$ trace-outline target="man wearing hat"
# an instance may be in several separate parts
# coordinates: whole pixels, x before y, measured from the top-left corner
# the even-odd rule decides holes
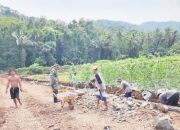
[[[50,83],[52,88],[53,94],[54,103],[56,103],[60,101],[57,99],[58,89],[58,74],[57,73],[59,69],[59,65],[58,64],[54,64],[52,70],[50,72]]]
[[[126,98],[131,97],[132,93],[132,90],[129,83],[127,81],[123,80],[120,78],[119,79],[118,77],[117,82],[120,83],[120,88],[122,88],[115,93],[117,93],[122,90],[121,89],[125,90],[124,91],[124,97],[128,97]]]

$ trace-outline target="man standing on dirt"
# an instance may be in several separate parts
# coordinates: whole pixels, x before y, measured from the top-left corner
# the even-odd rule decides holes
[[[120,78],[116,81],[119,83],[120,83],[120,87],[121,89],[116,92],[117,93],[121,91],[122,88],[124,90],[124,97],[128,97],[126,98],[131,97],[132,93],[132,90],[129,83],[127,81],[123,80]]]
[[[22,105],[21,101],[19,97],[19,88],[22,93],[22,88],[21,81],[20,77],[16,74],[16,70],[14,69],[10,69],[9,71],[9,75],[7,84],[6,89],[6,94],[8,91],[9,86],[11,86],[10,91],[11,99],[13,99],[16,109],[18,107],[17,102],[18,99],[19,104]]]
[[[106,110],[108,110],[107,100],[107,96],[105,91],[106,89],[105,83],[103,78],[99,72],[98,71],[98,67],[96,66],[93,67],[93,72],[95,75],[95,84],[98,89],[98,94],[96,95],[97,99],[97,109],[99,106],[100,100],[104,101],[105,109]]]
[[[75,90],[78,89],[76,88],[77,84],[76,72],[74,72],[74,74],[72,76],[72,85]]]
[[[58,89],[58,72],[59,68],[60,68],[58,64],[54,64],[53,67],[53,68],[50,72],[50,83],[52,88],[53,94],[54,103],[56,103],[60,101],[57,99]]]

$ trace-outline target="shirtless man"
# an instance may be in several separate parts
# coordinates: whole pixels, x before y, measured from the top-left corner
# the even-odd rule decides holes
[[[6,89],[6,94],[8,91],[9,86],[11,86],[10,89],[11,100],[12,98],[14,102],[16,108],[18,107],[17,102],[18,99],[19,104],[22,105],[21,101],[19,97],[19,88],[22,93],[22,88],[21,81],[20,77],[16,74],[16,70],[14,69],[10,69],[9,71],[9,75],[7,84]]]

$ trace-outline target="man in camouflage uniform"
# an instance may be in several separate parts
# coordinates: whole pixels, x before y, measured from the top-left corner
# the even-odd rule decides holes
[[[54,103],[56,103],[60,101],[57,99],[58,89],[58,74],[57,73],[59,69],[59,65],[58,64],[54,64],[53,67],[53,68],[50,72],[50,82],[52,89],[53,93]]]

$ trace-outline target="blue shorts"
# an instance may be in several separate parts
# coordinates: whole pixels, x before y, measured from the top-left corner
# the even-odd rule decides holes
[[[99,100],[106,101],[106,97],[100,96],[101,95],[96,95],[96,96]]]
[[[125,97],[131,97],[132,93],[133,92],[126,92],[124,96]]]

